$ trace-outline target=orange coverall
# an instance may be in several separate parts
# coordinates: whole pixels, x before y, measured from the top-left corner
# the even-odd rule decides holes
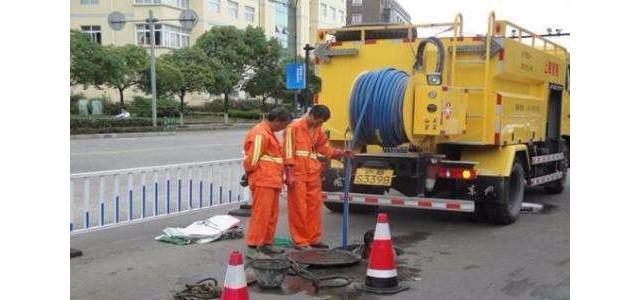
[[[252,193],[252,213],[249,222],[249,227],[245,242],[250,246],[272,245],[277,224],[279,195],[283,185],[283,156],[284,152],[281,144],[267,123],[263,121],[249,131],[244,142],[244,158],[243,165],[248,177],[249,186]]]
[[[336,150],[326,144],[328,140],[321,127],[309,129],[307,123],[307,116],[295,121],[287,127],[284,134],[285,154],[285,165],[293,165],[293,174],[295,182],[292,187],[288,188],[287,194],[289,228],[292,239],[296,247],[301,247],[321,243],[322,225],[322,215],[321,174],[323,166],[317,158],[319,152],[328,158],[333,158]]]

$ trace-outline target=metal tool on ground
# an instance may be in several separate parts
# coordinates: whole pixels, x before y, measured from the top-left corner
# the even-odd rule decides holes
[[[233,251],[230,255],[229,261],[225,277],[224,287],[221,299],[224,300],[248,300],[249,296],[244,269],[242,254],[237,251]]]
[[[195,284],[185,284],[186,288],[182,291],[175,294],[174,297],[175,300],[183,300],[206,299],[212,299],[219,298],[222,291],[218,284],[217,280],[214,278],[206,278],[199,281]]]
[[[314,292],[321,288],[332,287],[340,287],[348,285],[354,280],[353,277],[337,275],[317,277],[297,262],[289,258],[284,259],[277,258],[273,259],[259,259],[253,260],[247,265],[254,270],[259,287],[263,289],[275,289],[280,288],[286,275],[298,276],[303,279],[311,282],[314,288]],[[337,283],[327,283],[336,280],[344,281]]]
[[[290,267],[290,263],[285,259],[254,259],[247,264],[254,269],[258,284],[261,289],[273,289],[280,288],[283,281]]]
[[[537,213],[541,211],[545,207],[541,204],[535,203],[530,203],[524,202],[523,204],[522,202],[521,212],[526,212]]]
[[[360,259],[358,256],[348,251],[340,249],[311,249],[313,250],[299,251],[292,252],[288,254],[288,258],[293,261],[300,264],[316,267],[342,267],[351,266],[359,263]]]
[[[70,258],[79,257],[77,256],[82,256],[83,254],[84,253],[80,250],[74,248],[70,248]]]
[[[357,290],[379,294],[396,294],[409,288],[399,282],[396,266],[393,247],[388,222],[388,216],[384,213],[378,214],[376,229],[371,249],[370,259],[364,284],[357,286]]]

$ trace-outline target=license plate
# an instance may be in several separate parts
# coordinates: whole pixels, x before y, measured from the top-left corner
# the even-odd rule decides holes
[[[361,185],[387,186],[391,186],[394,170],[388,169],[359,168],[358,168],[355,175],[354,184]]]

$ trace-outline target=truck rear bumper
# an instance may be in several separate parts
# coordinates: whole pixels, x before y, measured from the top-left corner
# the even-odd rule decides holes
[[[469,212],[475,212],[475,203],[472,201],[435,198],[414,197],[394,196],[385,196],[354,193],[349,193],[349,203],[375,206],[398,207],[446,211]],[[344,193],[340,192],[323,192],[323,201],[328,202],[344,203]]]

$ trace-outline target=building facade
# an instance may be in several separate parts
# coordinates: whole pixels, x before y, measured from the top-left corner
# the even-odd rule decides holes
[[[192,46],[200,36],[214,26],[233,25],[241,30],[249,26],[262,27],[268,38],[275,37],[290,55],[296,52],[300,55],[304,55],[303,46],[308,43],[315,44],[315,33],[318,28],[339,27],[346,25],[346,0],[138,0],[70,0],[70,28],[85,32],[96,42],[105,45],[115,45],[136,44],[148,48],[151,42],[155,43],[157,56],[167,53],[173,49]],[[151,39],[149,27],[145,23],[151,9],[156,19],[178,19],[181,12],[186,9],[194,10],[198,16],[198,21],[195,27],[188,29],[181,26],[179,21],[160,21],[155,28],[155,37]],[[109,25],[107,20],[109,13],[119,11],[125,15],[125,20],[139,20],[132,22],[127,22],[121,30],[115,31]],[[105,93],[105,91],[79,90],[91,98]],[[74,87],[71,92],[78,92],[78,87]],[[110,95],[112,99],[118,98]]]
[[[150,30],[144,21],[152,9],[155,19],[177,19],[182,11],[187,8],[195,11],[198,16],[198,22],[193,29],[183,28],[178,21],[161,21],[156,26],[156,35],[154,39],[158,56],[173,49],[192,46],[198,38],[213,26],[232,25],[242,29],[248,26],[261,26],[268,37],[276,37],[284,48],[290,48],[295,35],[297,53],[303,54],[302,46],[308,43],[313,44],[316,30],[320,28],[340,27],[346,25],[346,2],[351,0],[146,0],[71,0],[70,13],[70,28],[80,30],[91,36],[94,41],[106,45],[138,44],[147,48],[151,43]],[[126,20],[139,20],[139,22],[127,22],[122,30],[116,31],[109,26],[107,20],[108,14],[115,11],[123,12]]]
[[[370,24],[406,24],[411,23],[411,18],[408,12],[395,0],[345,0],[348,2],[346,8],[347,14],[346,23],[347,25]]]

